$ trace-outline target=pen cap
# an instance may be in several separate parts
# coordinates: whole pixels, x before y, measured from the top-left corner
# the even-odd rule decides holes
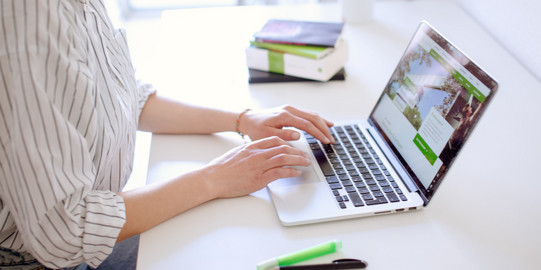
[[[280,266],[285,266],[294,264],[303,261],[318,257],[324,255],[336,252],[342,248],[342,242],[339,240],[333,240],[318,245],[295,252],[280,256],[276,259]]]
[[[274,269],[277,267],[279,267],[279,264],[276,258],[272,258],[265,261],[261,262],[257,265],[257,270],[267,270]]]

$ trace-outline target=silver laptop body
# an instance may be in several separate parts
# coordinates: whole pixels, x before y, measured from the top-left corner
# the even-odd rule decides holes
[[[280,179],[271,183],[267,187],[281,223],[287,226],[418,210],[427,205],[452,164],[461,148],[497,90],[496,81],[426,22],[422,21],[368,119],[346,125],[339,125],[333,128],[333,137],[346,141],[325,146],[307,134],[290,144],[310,154],[313,166],[300,169],[304,171],[300,177]]]

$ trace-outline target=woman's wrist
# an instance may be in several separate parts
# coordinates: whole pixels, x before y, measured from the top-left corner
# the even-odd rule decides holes
[[[241,128],[241,122],[246,122],[241,120],[245,119],[246,118],[245,115],[252,109],[245,109],[237,115],[236,121],[235,124],[235,130],[243,139],[246,134],[245,130],[246,126],[244,125],[243,124]]]

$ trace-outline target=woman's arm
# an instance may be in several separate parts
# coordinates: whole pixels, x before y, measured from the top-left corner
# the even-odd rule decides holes
[[[242,196],[259,190],[275,179],[298,176],[300,171],[290,166],[308,166],[310,162],[303,152],[290,146],[284,141],[277,137],[270,137],[237,147],[214,160],[202,168],[177,177],[171,180],[157,183],[118,194],[124,199],[126,210],[126,221],[117,239],[118,242],[145,231],[167,220],[172,217],[213,199]]]
[[[236,113],[216,109],[197,106],[176,101],[155,94],[150,95],[144,107],[139,120],[139,130],[148,131],[155,133],[176,134],[207,134],[225,131],[234,131],[236,118]]]
[[[285,140],[298,140],[299,134],[291,129],[282,129],[286,127],[294,127],[307,132],[324,143],[330,143],[334,140],[330,133],[329,128],[333,124],[316,114],[295,108],[288,105],[277,108],[261,111],[249,111],[239,117],[240,113],[209,108],[187,104],[152,94],[148,99],[140,116],[139,129],[156,133],[185,134],[207,134],[226,131],[235,131],[238,123],[238,129],[253,140],[273,136],[277,136]]]

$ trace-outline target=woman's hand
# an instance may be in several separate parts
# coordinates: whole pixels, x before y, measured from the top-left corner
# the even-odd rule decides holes
[[[207,166],[203,167],[199,172],[202,176],[214,198],[236,197],[246,195],[261,189],[271,182],[277,179],[298,176],[301,172],[291,166],[308,166],[310,161],[303,152],[290,146],[284,141],[277,137],[269,137],[237,147],[210,162]]]
[[[286,141],[300,139],[300,133],[290,129],[282,129],[285,127],[293,127],[307,132],[325,144],[333,143],[334,139],[330,132],[329,127],[333,126],[333,123],[322,118],[317,114],[298,109],[291,106],[288,105],[277,108],[263,111],[249,111],[241,117],[239,125],[239,130],[248,135],[252,140],[256,140],[267,137],[276,136],[281,138]]]

